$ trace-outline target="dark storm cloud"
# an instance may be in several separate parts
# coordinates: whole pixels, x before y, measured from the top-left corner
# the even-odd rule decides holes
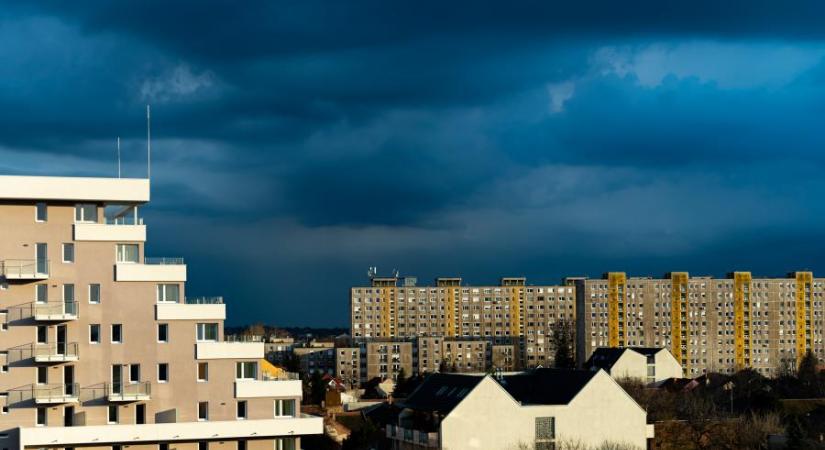
[[[279,323],[346,324],[347,286],[364,281],[364,267],[376,264],[429,278],[440,274],[461,275],[471,282],[493,282],[499,275],[525,275],[549,283],[564,275],[619,270],[654,274],[679,269],[718,274],[735,268],[773,274],[801,267],[824,270],[815,259],[825,211],[818,200],[825,192],[822,117],[825,101],[825,9],[817,1],[782,5],[772,2],[519,2],[242,2],[7,2],[0,13],[0,170],[9,173],[113,175],[114,138],[122,136],[126,174],[145,175],[144,104],[153,104],[153,203],[145,212],[150,228],[149,253],[187,256],[192,294],[223,294],[230,299],[230,323],[264,318]]]

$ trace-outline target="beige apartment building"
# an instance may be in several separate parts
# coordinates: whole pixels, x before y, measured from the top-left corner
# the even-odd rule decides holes
[[[569,278],[568,283],[576,287],[578,319],[577,324],[577,360],[586,361],[597,347],[663,347],[668,349],[681,364],[686,376],[696,376],[706,372],[729,373],[748,366],[767,376],[777,375],[783,370],[795,368],[802,356],[810,349],[821,359],[825,356],[823,313],[825,279],[814,278],[812,272],[794,272],[783,278],[767,278],[753,277],[750,272],[735,272],[724,278],[690,276],[685,272],[673,272],[660,279],[648,277],[628,277],[624,272],[610,272],[601,279]]]
[[[489,343],[485,340],[458,339],[435,337],[419,337],[417,341],[418,359],[417,369],[419,373],[430,373],[439,372],[442,365],[450,372],[484,372],[488,365],[488,353]]]
[[[365,376],[365,380],[371,380],[377,378],[382,380],[389,379],[397,380],[399,373],[403,370],[407,377],[413,374],[413,342],[396,342],[378,341],[365,343],[364,348],[365,366],[363,372]]]
[[[552,366],[554,354],[550,337],[555,323],[564,320],[572,324],[575,319],[575,290],[573,286],[528,286],[525,278],[502,278],[499,286],[462,286],[462,278],[438,278],[434,286],[417,286],[406,278],[388,277],[372,277],[370,286],[351,288],[351,333],[354,340],[432,337],[455,339],[483,338],[493,345],[514,345],[514,366]]]
[[[142,179],[0,176],[0,429],[0,449],[57,448],[120,449],[124,446],[142,450],[299,449],[301,436],[322,433],[322,419],[300,414],[301,382],[280,377],[264,359],[264,342],[224,342],[225,307],[221,298],[186,296],[187,267],[181,258],[151,258],[145,255],[147,230],[139,211],[150,200],[150,182]]]

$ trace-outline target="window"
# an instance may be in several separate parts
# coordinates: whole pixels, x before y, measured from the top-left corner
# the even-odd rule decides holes
[[[111,327],[111,342],[114,343],[121,343],[122,341],[122,325],[120,324],[112,324]]]
[[[169,444],[167,443],[160,443],[158,449],[159,450],[169,450]]]
[[[75,208],[75,222],[90,223],[96,223],[98,215],[97,210],[97,205],[93,204],[77,204]]]
[[[139,248],[138,244],[117,244],[116,248],[117,250],[117,257],[116,261],[119,263],[138,263],[138,258]]]
[[[45,366],[38,366],[37,369],[37,384],[47,384],[48,382],[48,374],[47,369],[49,369]]]
[[[48,218],[47,211],[47,207],[46,203],[41,202],[36,204],[35,213],[35,218],[36,222],[46,222]]]
[[[158,366],[158,382],[161,383],[165,383],[169,381],[169,378],[168,363],[159,363]]]
[[[36,290],[36,303],[46,303],[48,300],[48,284],[39,284],[35,286]]]
[[[129,379],[130,383],[138,383],[140,380],[140,365],[138,364],[131,364],[129,367]]]
[[[208,420],[208,402],[199,402],[198,405],[198,420],[200,421],[204,421]]]
[[[118,406],[116,405],[109,405],[108,408],[108,416],[107,420],[109,424],[114,424],[118,423]]]
[[[198,365],[197,380],[200,382],[204,382],[208,381],[208,363],[204,362],[199,362]]]
[[[46,344],[47,342],[48,329],[47,326],[42,325],[38,325],[40,326],[37,326],[37,343],[40,344]]]
[[[237,450],[247,450],[247,442],[244,440],[238,440],[237,443]]]
[[[296,443],[295,438],[277,438],[274,443],[274,450],[296,450]]]
[[[555,417],[535,417],[535,450],[553,450],[555,447]]]
[[[75,299],[75,295],[74,284],[63,284],[63,297],[64,303],[74,303]]]
[[[99,344],[101,340],[100,335],[100,324],[89,324],[89,342],[92,344]]]
[[[89,291],[88,300],[90,304],[99,304],[101,301],[101,288],[100,284],[89,284]]]
[[[163,343],[167,343],[168,341],[168,324],[158,324],[158,342]]]
[[[62,257],[64,263],[75,263],[75,248],[73,243],[64,243],[62,247]]]
[[[180,286],[177,284],[157,284],[157,302],[165,302],[178,303],[180,298],[179,293]]]
[[[242,420],[247,418],[247,402],[244,400],[237,402],[236,415],[237,419]]]
[[[208,442],[199,442],[198,445],[198,450],[208,450],[209,448]]]
[[[214,323],[198,323],[196,326],[196,335],[198,341],[217,341],[218,337],[218,324]]]
[[[295,416],[295,399],[278,399],[274,400],[275,412],[275,417]]]
[[[253,380],[257,378],[257,362],[236,362],[236,379],[253,379]]]
[[[47,408],[43,407],[39,407],[37,408],[36,417],[36,425],[39,426],[43,426],[47,425]]]

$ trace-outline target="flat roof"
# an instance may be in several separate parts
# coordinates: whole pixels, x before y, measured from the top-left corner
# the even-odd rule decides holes
[[[150,183],[149,179],[123,178],[67,177],[43,176],[22,176],[0,175],[0,199],[11,200],[53,200],[80,201],[133,202],[138,203],[150,201]]]

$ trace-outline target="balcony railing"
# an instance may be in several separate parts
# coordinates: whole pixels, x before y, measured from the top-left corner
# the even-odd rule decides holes
[[[79,359],[78,346],[77,342],[56,342],[58,343],[38,344],[32,344],[32,353],[36,362],[61,362],[76,361]]]
[[[225,342],[265,342],[264,337],[259,335],[226,335],[224,339]]]
[[[143,225],[144,221],[142,217],[135,217],[131,215],[128,216],[114,217],[113,218],[109,217],[105,218],[105,225]]]
[[[0,261],[0,273],[7,279],[46,279],[49,275],[49,260],[31,259],[27,260],[23,259],[9,259]]]
[[[53,301],[55,302],[39,303],[31,303],[33,316],[36,321],[53,321],[76,320],[78,316],[78,302]]]
[[[222,296],[213,296],[211,297],[205,296],[203,297],[192,297],[194,298],[187,297],[183,300],[185,304],[223,304],[224,302]]]
[[[67,384],[56,384],[34,385],[32,389],[32,395],[36,403],[41,404],[74,403],[78,401],[79,387],[78,383],[69,383]]]
[[[149,265],[184,265],[184,258],[180,257],[144,257],[144,264]]]
[[[151,382],[125,383],[106,383],[106,392],[109,401],[116,402],[149,400],[151,397]]]
[[[439,439],[438,432],[428,432],[403,428],[393,424],[388,424],[386,430],[386,436],[393,440],[411,443],[420,446],[437,448],[439,445]]]

